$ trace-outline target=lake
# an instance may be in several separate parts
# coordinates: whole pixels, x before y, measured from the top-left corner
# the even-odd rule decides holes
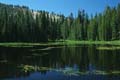
[[[108,50],[102,49],[96,49],[100,46],[106,46],[113,47],[110,45],[62,45],[56,46],[58,45],[53,46],[47,45],[49,46],[44,46],[23,47],[7,47],[1,46],[0,49],[0,80],[120,80],[120,50],[118,49],[106,49]]]

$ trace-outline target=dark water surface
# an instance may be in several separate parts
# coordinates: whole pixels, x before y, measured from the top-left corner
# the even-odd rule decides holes
[[[0,80],[120,80],[120,50],[99,50],[97,49],[98,45],[66,45],[64,46],[38,46],[21,48],[19,47],[0,47]]]

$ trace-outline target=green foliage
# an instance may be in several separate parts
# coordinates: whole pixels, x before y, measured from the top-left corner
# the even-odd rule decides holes
[[[73,17],[73,13],[70,14],[70,16],[66,17],[64,15],[60,15],[53,13],[49,13],[45,11],[38,11],[30,10],[28,7],[22,6],[23,7],[19,6],[8,5],[2,4],[0,2],[0,41],[3,42],[44,42],[60,40],[83,40],[102,41],[119,40],[120,38],[120,14],[119,16],[120,10],[120,4],[117,5],[119,6],[112,8],[111,9],[108,5],[106,8],[104,12],[100,14],[96,14],[96,15],[89,18],[87,14],[84,10],[78,10],[78,15],[77,17]]]

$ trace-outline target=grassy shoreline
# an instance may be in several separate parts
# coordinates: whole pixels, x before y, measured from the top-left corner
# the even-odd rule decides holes
[[[120,45],[120,41],[77,41],[67,40],[65,41],[69,44],[105,44],[116,45]]]
[[[23,47],[32,46],[30,47],[35,46],[41,46],[54,45],[72,45],[79,44],[77,45],[82,44],[89,44],[87,45],[94,44],[107,45],[116,45],[120,46],[120,41],[78,41],[70,40],[66,40],[64,41],[59,41],[53,42],[39,43],[34,43],[20,42],[8,42],[0,43],[0,46],[7,46],[7,47],[11,46],[15,47],[18,46]]]

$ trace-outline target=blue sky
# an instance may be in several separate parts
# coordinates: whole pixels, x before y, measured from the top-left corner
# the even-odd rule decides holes
[[[61,13],[65,15],[66,16],[68,16],[72,11],[74,15],[78,15],[77,14],[78,9],[84,9],[89,15],[91,14],[100,13],[98,12],[103,12],[105,7],[107,6],[105,5],[108,5],[112,7],[115,6],[117,6],[118,3],[120,3],[120,0],[0,0],[0,2],[8,4],[20,5],[24,5],[29,7],[30,9],[39,10],[44,10],[49,12],[53,12],[52,11],[56,13]]]

